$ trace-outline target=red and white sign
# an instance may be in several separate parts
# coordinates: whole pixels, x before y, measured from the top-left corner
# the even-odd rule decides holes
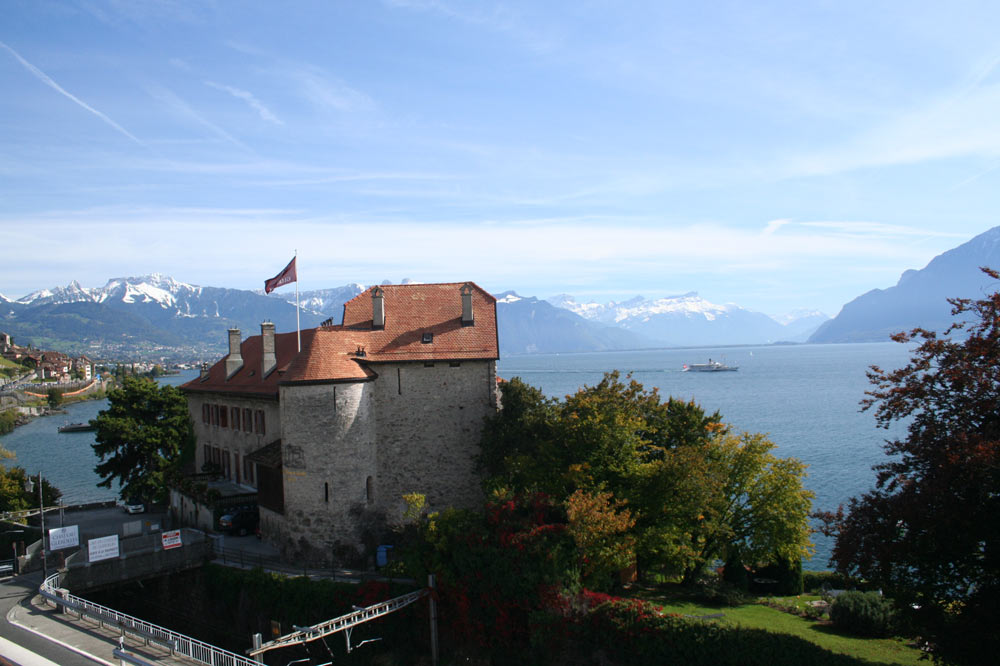
[[[168,531],[162,532],[161,537],[162,546],[164,550],[180,547],[182,546],[181,530],[174,530],[172,531]]]

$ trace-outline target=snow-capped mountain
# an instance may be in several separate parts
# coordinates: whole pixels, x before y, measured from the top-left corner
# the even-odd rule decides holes
[[[226,329],[239,327],[245,336],[255,333],[262,321],[273,321],[279,331],[295,330],[296,321],[295,308],[284,300],[269,298],[252,291],[199,286],[180,282],[168,276],[153,274],[139,277],[113,278],[100,288],[83,288],[75,280],[66,286],[36,291],[14,302],[6,313],[0,313],[0,329],[26,342],[38,337],[54,341],[65,340],[69,348],[107,346],[122,349],[146,349],[150,347],[166,346],[215,352],[226,347]],[[325,318],[320,314],[305,310],[301,314],[302,327],[313,327]]]
[[[497,306],[498,335],[501,355],[512,354],[615,350],[656,346],[654,342],[638,334],[615,327],[588,320],[575,313],[534,297],[522,297],[511,291],[496,294]]]
[[[696,291],[683,294],[654,299],[648,299],[638,296],[623,302],[595,303],[579,303],[571,296],[564,294],[547,299],[552,304],[569,310],[585,318],[626,329],[671,346],[768,343],[788,339],[785,328],[765,314],[748,310],[735,304],[714,304],[700,297]]]
[[[340,287],[306,291],[299,292],[299,303],[302,308],[333,318],[335,324],[342,321],[344,303],[358,295],[366,289],[365,285],[357,283],[351,283]],[[268,296],[294,303],[295,299],[294,291],[284,290],[280,292],[273,292]]]

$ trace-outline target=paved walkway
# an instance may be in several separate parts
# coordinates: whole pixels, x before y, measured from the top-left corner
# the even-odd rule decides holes
[[[75,614],[65,614],[46,604],[42,596],[29,592],[27,597],[9,609],[6,620],[11,624],[26,630],[96,662],[110,666],[118,666],[118,660],[113,657],[112,651],[119,646],[120,632],[114,627],[102,627],[95,621],[89,618],[79,619]],[[168,650],[154,644],[146,646],[141,639],[126,635],[124,646],[127,652],[151,663],[167,665],[171,664],[191,666],[197,662],[178,656],[171,656]]]

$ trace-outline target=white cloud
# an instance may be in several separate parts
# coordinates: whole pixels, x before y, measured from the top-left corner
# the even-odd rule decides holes
[[[282,125],[285,123],[280,119],[251,93],[231,86],[220,84],[210,81],[205,81],[205,84],[211,87],[228,93],[234,97],[245,102],[260,115],[261,119],[278,125]]]
[[[352,112],[368,110],[374,108],[375,103],[368,95],[330,77],[326,73],[314,66],[304,66],[289,70],[285,73],[298,84],[300,94],[317,106],[329,108],[344,112]]]
[[[26,60],[16,51],[0,40],[0,46],[10,52],[18,61],[23,66],[33,75],[47,85],[79,106],[91,113],[116,130],[139,145],[144,145],[140,140],[106,115],[67,91],[41,70]]]
[[[167,107],[176,114],[194,122],[209,130],[214,135],[240,148],[249,152],[250,148],[227,132],[204,117],[200,114],[186,102],[174,93],[163,86],[150,86],[147,90],[149,94]]]

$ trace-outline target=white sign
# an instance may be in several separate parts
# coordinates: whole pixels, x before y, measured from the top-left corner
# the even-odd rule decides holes
[[[173,548],[182,547],[181,530],[165,531],[161,535],[162,546],[164,550]]]
[[[48,529],[49,541],[49,550],[57,550],[79,546],[79,534],[77,525],[72,525],[67,527]]]
[[[119,557],[119,542],[118,535],[107,536],[88,540],[88,562],[94,562]]]

